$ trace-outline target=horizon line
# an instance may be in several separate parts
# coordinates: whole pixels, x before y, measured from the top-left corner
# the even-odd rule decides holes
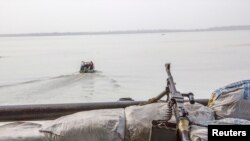
[[[194,32],[213,31],[221,31],[240,30],[250,30],[250,25],[236,25],[232,26],[218,26],[205,28],[189,29],[148,29],[122,30],[115,30],[97,31],[90,31],[68,32],[42,32],[24,33],[15,33],[7,34],[9,33],[4,34],[0,34],[0,37],[11,37],[30,36],[58,36],[77,35],[96,35],[115,34],[134,34],[139,33],[137,34],[144,33],[160,33],[179,32]]]

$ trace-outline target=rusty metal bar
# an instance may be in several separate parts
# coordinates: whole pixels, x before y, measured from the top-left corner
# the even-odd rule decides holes
[[[76,112],[89,110],[100,109],[101,109],[124,108],[133,105],[137,105],[146,101],[121,101],[117,102],[112,102],[82,103],[62,104],[55,104],[27,105],[18,105],[0,106],[0,121],[13,121],[32,120],[46,120],[58,118],[58,117],[75,113]],[[208,100],[202,99],[200,100],[196,100],[196,101],[205,105],[207,104]]]
[[[0,106],[0,121],[11,121],[30,120],[35,120],[50,119],[54,119],[58,117],[66,115],[75,113],[76,112],[89,110],[100,109],[122,108],[132,105],[137,105],[141,102],[139,101],[129,101],[124,102],[110,102],[90,103],[82,103],[62,104],[56,104],[28,105],[16,105],[4,106]]]

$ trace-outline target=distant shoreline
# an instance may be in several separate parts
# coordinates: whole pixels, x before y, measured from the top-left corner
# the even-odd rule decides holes
[[[244,26],[228,26],[218,27],[214,27],[203,29],[177,29],[173,30],[167,29],[149,30],[136,30],[112,31],[108,31],[90,32],[60,32],[42,33],[29,33],[11,34],[0,34],[0,37],[25,37],[29,36],[31,37],[50,36],[66,36],[85,35],[102,35],[121,34],[135,34],[154,33],[162,33],[187,32],[197,32],[216,31],[227,31],[246,30],[250,30],[250,25],[246,25]]]

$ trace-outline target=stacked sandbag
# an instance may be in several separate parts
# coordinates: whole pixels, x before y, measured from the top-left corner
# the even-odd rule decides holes
[[[188,113],[188,117],[190,121],[191,126],[190,131],[190,139],[193,141],[207,141],[207,128],[208,122],[214,121],[215,120],[214,111],[210,108],[208,108],[208,107],[196,102],[195,104],[185,103],[184,105],[185,109]]]
[[[250,109],[249,111],[250,103],[250,80],[243,80],[245,81],[236,82],[221,88],[212,93],[212,95],[210,99],[209,100],[208,107],[215,111],[216,115],[216,119],[229,118],[227,117],[236,118],[250,120]]]
[[[191,123],[191,124],[200,125],[206,126],[208,121],[212,121],[215,120],[215,116],[214,111],[210,108],[201,104],[196,102],[195,104],[190,104],[189,102],[185,102],[187,103],[184,103],[184,106],[187,113],[188,111],[188,117]]]
[[[41,124],[37,123],[25,122],[15,122],[6,124],[0,126],[0,141],[48,141],[45,137],[43,133],[39,132],[40,128],[41,128]]]
[[[185,109],[188,113],[188,117],[190,121],[191,126],[190,131],[190,137],[191,141],[207,141],[207,126],[209,121],[213,121],[215,120],[214,111],[210,108],[208,108],[208,107],[196,102],[195,104],[191,104],[188,102],[187,102],[185,103],[184,104]]]
[[[250,121],[248,120],[241,119],[235,118],[225,118],[225,119],[210,121],[207,123],[210,125],[250,125]]]
[[[166,119],[166,113],[168,109],[167,103],[152,103],[154,104],[150,104],[142,106],[132,106],[125,108],[126,122],[126,132],[125,141],[149,141],[150,136],[150,132],[152,125],[152,121],[155,120],[162,120]]]
[[[95,110],[80,112],[70,115],[59,118],[44,125],[40,131],[44,133],[48,139],[50,141],[122,141],[124,140],[125,128],[125,122],[124,109],[119,108],[121,109],[111,109]]]
[[[207,136],[208,138],[208,131],[207,127],[203,126],[191,125],[190,136],[191,141],[206,141],[208,140]],[[209,121],[206,123],[209,125],[250,125],[250,121],[248,120],[233,118],[225,118],[225,119]]]
[[[150,137],[150,132],[152,125],[152,121],[155,120],[165,120],[166,118],[166,114],[169,109],[167,105],[169,104],[165,103],[152,103],[154,104],[150,104],[143,106],[132,106],[128,107],[125,109],[126,121],[126,133],[125,140],[128,141],[148,141]],[[214,111],[207,107],[201,104],[197,103],[193,104],[185,103],[184,105],[186,110],[189,114],[188,117],[192,123],[200,125],[207,125],[207,121],[211,121],[215,119],[214,116]],[[176,123],[174,116],[172,116],[171,120],[168,122]]]
[[[191,141],[207,141],[208,139],[208,131],[207,127],[199,126],[195,125],[191,125],[190,132],[190,137]]]

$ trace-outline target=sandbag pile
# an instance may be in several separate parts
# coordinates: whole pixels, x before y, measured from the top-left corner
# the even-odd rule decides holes
[[[36,141],[99,141],[148,141],[150,136],[151,125],[153,120],[166,120],[166,111],[170,109],[168,109],[167,103],[155,103],[142,106],[131,106],[124,109],[111,109],[95,110],[80,112],[74,114],[61,117],[55,120],[50,121],[46,122],[42,125],[32,125],[37,128],[31,128],[32,132],[27,132],[31,130],[26,130],[27,134],[30,133],[29,136],[33,136],[33,140]],[[190,113],[189,116],[191,123],[201,124],[205,121],[210,121],[214,120],[214,112],[207,107],[197,103],[192,105],[188,103],[185,103],[186,110]],[[11,137],[9,133],[4,140],[6,141],[10,141]],[[174,116],[172,118],[169,122],[176,123]],[[16,131],[22,134],[21,129],[15,127]],[[23,140],[29,141],[29,137],[24,137]],[[36,137],[38,136],[40,140],[34,138],[38,138]],[[1,135],[0,140],[1,141]]]
[[[213,92],[211,97],[209,100],[208,107],[215,111],[216,117],[216,119],[228,118],[238,118],[243,119],[250,120],[250,94],[250,80],[243,80],[245,81],[236,82],[221,88]]]
[[[191,141],[206,141],[208,140],[207,136],[208,138],[208,131],[207,127],[194,125],[191,125],[190,136]],[[250,125],[250,121],[242,119],[234,118],[227,118],[223,119],[210,121],[206,124],[213,125]]]
[[[208,138],[208,131],[207,127],[199,126],[195,125],[191,125],[190,136],[191,141],[206,141],[208,140],[207,136]]]
[[[39,132],[39,128],[40,129],[42,125],[38,123],[24,122],[13,122],[15,123],[10,123],[0,126],[0,141],[50,141],[46,139],[43,133]]]
[[[230,84],[224,87],[220,88],[213,92],[210,99],[209,100],[208,107],[212,109],[215,113],[215,117],[217,120],[208,121],[206,124],[209,125],[250,125],[250,93],[250,80],[243,80],[245,81],[241,81]],[[192,141],[207,141],[207,127],[203,127],[195,125],[192,125],[191,128],[190,137]]]
[[[125,141],[148,141],[151,125],[152,120],[164,120],[166,115],[167,105],[166,103],[154,103],[149,105],[141,106],[131,106],[124,109],[111,109],[93,110],[80,112],[70,115],[64,116],[54,120],[46,122],[42,125],[34,123],[26,122],[21,122],[23,123],[16,122],[5,125],[0,126],[0,132],[5,134],[0,134],[0,141],[84,141]],[[13,132],[17,135],[12,136]],[[171,120],[174,122],[176,120]]]
[[[61,117],[46,124],[39,130],[44,133],[46,137],[49,141],[122,141],[124,140],[125,128],[125,122],[124,109],[120,108],[121,109],[111,109],[95,110],[80,112],[70,115]]]
[[[196,102],[195,104],[191,104],[188,102],[187,102],[185,103],[184,104],[185,109],[188,113],[188,117],[191,123],[191,124],[207,126],[208,122],[211,121],[215,120],[214,111],[206,106],[205,106],[201,104]]]
[[[168,107],[166,103],[152,103],[154,104],[150,104],[143,106],[132,106],[125,108],[126,122],[126,134],[125,141],[149,141],[150,134],[151,124],[153,120],[162,120],[166,119],[166,112],[168,109]]]

